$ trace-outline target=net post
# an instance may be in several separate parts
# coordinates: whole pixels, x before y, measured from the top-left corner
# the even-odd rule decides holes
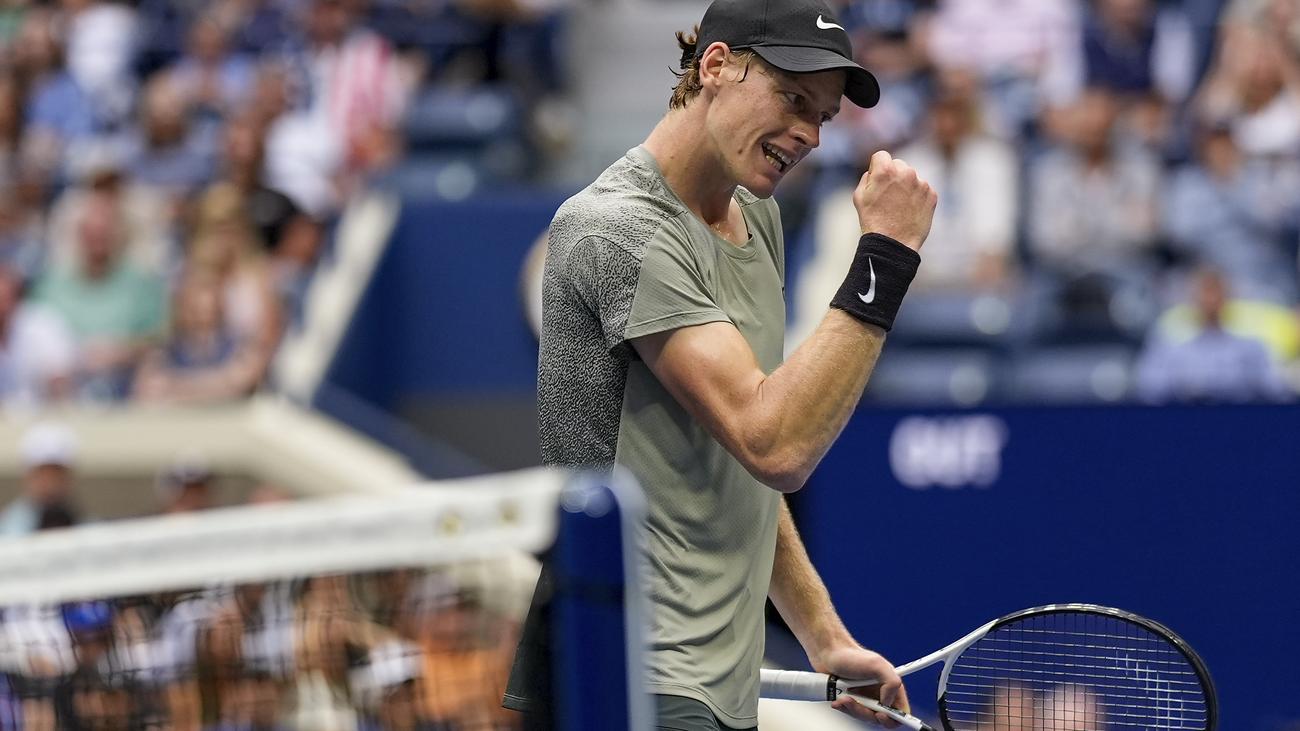
[[[553,605],[553,662],[556,726],[559,731],[650,730],[650,701],[645,689],[642,665],[642,611],[639,588],[637,535],[645,514],[641,494],[631,477],[619,473],[604,479],[578,478],[561,492],[557,541],[555,547],[556,592]]]

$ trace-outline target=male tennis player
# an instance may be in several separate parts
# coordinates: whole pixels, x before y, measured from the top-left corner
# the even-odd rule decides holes
[[[863,234],[843,285],[817,330],[782,364],[784,322],[782,229],[772,193],[785,175],[819,144],[819,128],[838,112],[842,95],[864,108],[877,102],[880,90],[873,76],[853,62],[850,38],[821,0],[714,0],[693,37],[679,34],[683,68],[667,113],[647,139],[561,207],[551,225],[545,274],[539,393],[541,445],[546,463],[584,467],[624,466],[638,479],[648,499],[647,578],[652,611],[647,664],[659,728],[686,731],[752,728],[756,725],[765,600],[769,595],[819,671],[874,680],[884,703],[908,708],[902,682],[888,661],[858,644],[846,631],[805,551],[780,493],[798,490],[838,435],[858,401],[920,259],[917,253],[930,228],[937,195],[910,167],[880,151],[853,193]],[[543,603],[549,580],[542,577],[504,704],[529,713],[535,728],[545,728],[547,660]],[[846,697],[835,704],[852,715],[894,725]],[[889,570],[888,557],[876,556],[872,574]]]

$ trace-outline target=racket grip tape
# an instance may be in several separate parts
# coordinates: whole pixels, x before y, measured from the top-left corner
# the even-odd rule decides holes
[[[760,673],[761,697],[770,699],[812,701],[824,701],[833,700],[839,696],[835,677],[813,672],[784,670],[762,669]]]

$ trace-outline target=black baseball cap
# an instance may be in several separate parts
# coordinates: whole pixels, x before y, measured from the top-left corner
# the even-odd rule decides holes
[[[793,73],[807,73],[841,68],[848,73],[844,95],[857,106],[873,107],[880,98],[879,84],[873,75],[854,61],[852,47],[848,33],[836,20],[829,7],[819,0],[714,0],[707,9],[698,30],[697,57],[713,42],[723,42],[733,49],[751,49],[774,67]]]

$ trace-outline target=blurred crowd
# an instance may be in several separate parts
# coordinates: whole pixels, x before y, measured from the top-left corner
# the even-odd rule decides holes
[[[298,580],[199,590],[163,592],[140,597],[5,608],[0,616],[0,730],[37,731],[494,731],[517,729],[517,715],[499,706],[518,623],[463,575],[442,570],[395,570],[361,575],[314,576]]]
[[[870,111],[849,106],[822,132],[821,147],[779,190],[787,221],[793,344],[809,331],[842,275],[857,226],[848,191],[873,151],[886,148],[907,160],[940,190],[941,202],[922,268],[869,397],[901,401],[1278,400],[1292,398],[1300,381],[1300,268],[1300,0],[837,0],[839,18],[885,92]],[[569,3],[559,0],[6,0],[0,4],[0,404],[32,408],[59,401],[203,403],[243,397],[262,385],[279,340],[297,322],[306,285],[329,251],[339,211],[358,190],[388,183],[456,198],[482,180],[535,181],[573,139],[561,45]]]
[[[246,396],[262,382],[278,340],[296,318],[305,286],[329,244],[340,209],[353,194],[390,176],[402,160],[411,119],[421,144],[457,143],[445,120],[467,89],[494,89],[524,111],[540,103],[560,85],[553,63],[559,5],[541,0],[217,0],[208,3],[183,0],[7,0],[0,4],[0,403],[29,408],[62,400],[202,403]],[[526,177],[528,155],[519,153],[502,169]]]
[[[499,707],[530,581],[514,582],[519,569],[505,560],[481,559],[429,569],[395,569],[356,575],[324,574],[267,583],[178,588],[142,596],[0,606],[0,730],[7,731],[308,731],[504,731],[517,728],[517,716]],[[24,470],[22,493],[0,511],[0,539],[93,522],[78,501],[78,442],[65,427],[47,422],[29,430],[20,447]],[[218,476],[198,454],[182,456],[159,472],[154,493],[156,514],[194,513],[218,506]],[[264,504],[288,499],[284,492],[263,484],[249,494],[247,504]]]
[[[1298,389],[1300,267],[1300,3],[1295,0],[854,0],[839,9],[864,65],[877,75],[884,91],[880,105],[867,111],[848,106],[823,132],[816,166],[784,194],[800,235],[791,248],[794,295],[791,342],[801,341],[838,285],[858,231],[849,191],[872,153],[883,148],[911,163],[940,193],[940,202],[918,279],[899,318],[873,397],[974,403],[998,397],[1030,401],[1269,401],[1291,399]]]

